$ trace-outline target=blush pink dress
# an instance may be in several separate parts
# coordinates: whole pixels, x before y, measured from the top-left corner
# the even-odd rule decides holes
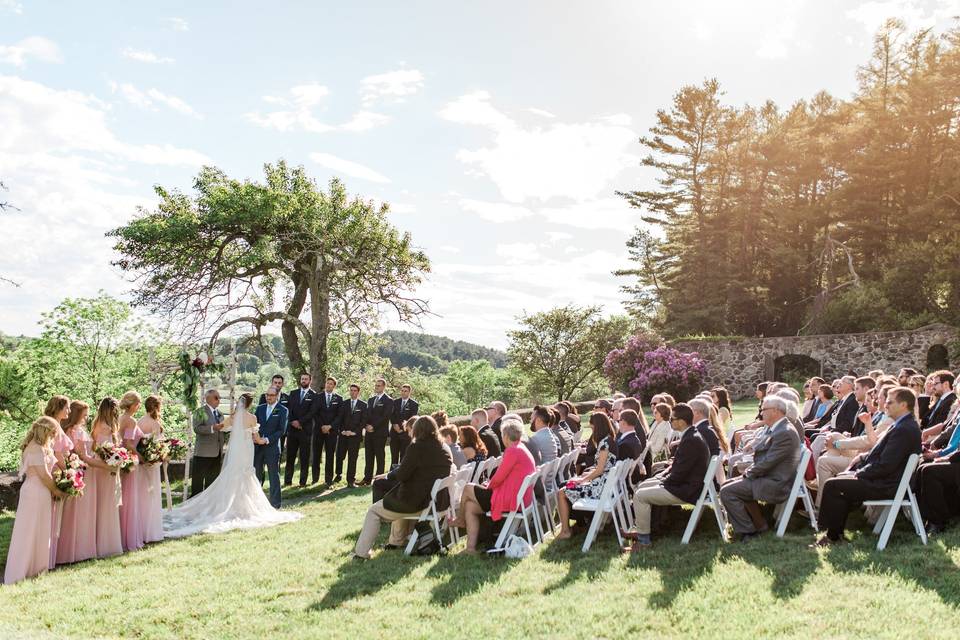
[[[139,469],[140,477],[138,485],[141,525],[145,541],[149,543],[163,540],[161,467],[162,463],[144,465]],[[162,426],[149,415],[145,415],[137,422],[144,438],[162,437]]]
[[[65,506],[65,500],[54,501],[52,509],[52,542],[50,550],[49,568],[53,569],[56,563],[57,550],[59,542],[63,511]],[[72,452],[74,447],[73,443],[63,430],[58,425],[52,445],[52,449],[56,460],[59,461],[68,454]]]
[[[101,558],[122,554],[123,550],[122,546],[117,488],[119,479],[108,470],[99,468],[90,470],[95,489],[93,493],[95,497],[96,515],[96,557]],[[109,429],[101,429],[105,435],[95,436],[95,445],[99,445],[113,441]]]
[[[88,467],[84,473],[85,490],[81,496],[69,498],[64,501],[59,538],[56,551],[56,564],[65,564],[83,561],[97,556],[96,536],[97,526],[97,499],[96,478],[93,467]],[[74,444],[74,451],[83,458],[93,457],[93,441],[83,425],[77,425],[67,431],[67,435]]]
[[[120,509],[120,519],[121,537],[124,551],[138,550],[144,546],[145,540],[140,511],[141,507],[140,497],[141,493],[139,486],[142,481],[142,473],[146,466],[136,465],[131,471],[121,474],[122,498]],[[135,447],[143,436],[139,428],[135,424],[123,431],[122,437],[124,441],[129,441]]]
[[[4,584],[11,584],[32,576],[38,575],[48,570],[52,539],[52,522],[53,500],[50,492],[41,480],[36,470],[31,466],[45,466],[50,473],[57,462],[51,450],[46,450],[35,442],[31,442],[22,453],[20,475],[25,478],[19,493],[19,499],[7,556],[4,577]]]

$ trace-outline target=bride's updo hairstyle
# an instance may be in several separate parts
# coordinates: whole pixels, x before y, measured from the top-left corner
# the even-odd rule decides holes
[[[437,444],[441,443],[438,425],[431,416],[425,415],[417,418],[413,426],[413,430],[412,439],[418,442],[429,441],[435,441]]]
[[[247,409],[251,409],[253,405],[253,395],[247,392],[240,395],[238,400],[243,403],[243,406]]]

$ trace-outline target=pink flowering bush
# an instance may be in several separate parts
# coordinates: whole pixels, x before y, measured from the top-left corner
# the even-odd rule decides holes
[[[611,386],[639,399],[645,404],[656,393],[668,392],[679,401],[684,401],[695,395],[701,388],[707,374],[706,364],[697,353],[685,353],[653,341],[650,336],[632,336],[625,347],[610,352],[605,360],[604,372]]]

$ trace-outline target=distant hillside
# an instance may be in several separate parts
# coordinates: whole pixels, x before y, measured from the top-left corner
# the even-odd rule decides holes
[[[379,351],[380,355],[389,358],[395,367],[417,368],[426,373],[440,373],[446,370],[447,364],[456,360],[476,360],[485,359],[498,368],[506,367],[506,354],[501,351],[478,345],[445,337],[397,330],[388,330],[380,335],[388,341]]]

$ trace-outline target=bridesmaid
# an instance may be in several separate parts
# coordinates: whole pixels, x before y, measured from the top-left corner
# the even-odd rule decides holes
[[[145,540],[149,543],[163,540],[162,507],[161,462],[143,466],[140,471],[139,498],[141,524]],[[160,418],[162,405],[160,397],[156,395],[149,395],[144,402],[146,414],[138,421],[137,425],[145,438],[162,438],[163,428]]]
[[[128,472],[121,474],[122,498],[120,509],[120,521],[122,542],[124,551],[133,551],[144,547],[145,540],[140,511],[141,507],[139,486],[143,481],[143,472],[146,467],[138,464]],[[123,413],[119,422],[123,446],[142,463],[136,446],[143,436],[133,416],[139,409],[142,403],[139,393],[133,391],[127,391],[120,400],[120,409]]]
[[[52,449],[56,459],[57,466],[61,469],[65,469],[64,461],[66,456],[73,451],[74,445],[61,427],[69,417],[70,401],[68,397],[63,395],[54,395],[48,402],[44,411],[45,416],[53,418],[58,424],[53,442]],[[65,501],[58,501],[53,504],[52,513],[52,543],[50,551],[49,569],[53,569],[55,564]]]
[[[97,466],[90,470],[95,489],[96,513],[96,554],[99,559],[123,553],[117,493],[117,485],[119,481],[116,475],[108,469]],[[106,397],[101,401],[92,426],[92,436],[95,447],[108,443],[119,444],[118,437],[119,414],[118,401],[112,397]]]
[[[57,489],[51,474],[56,462],[51,448],[59,426],[53,418],[45,415],[33,423],[22,444],[20,476],[25,479],[20,489],[18,505],[5,566],[4,583],[11,584],[42,573],[48,570],[52,536],[51,515],[54,499],[62,499],[66,495]]]
[[[97,504],[96,469],[109,471],[109,467],[93,452],[93,440],[85,428],[89,412],[89,404],[75,400],[70,403],[70,412],[65,424],[67,437],[74,443],[74,452],[87,466],[84,476],[85,489],[81,496],[67,499],[64,506],[59,541],[57,547],[56,564],[67,564],[97,557]]]

